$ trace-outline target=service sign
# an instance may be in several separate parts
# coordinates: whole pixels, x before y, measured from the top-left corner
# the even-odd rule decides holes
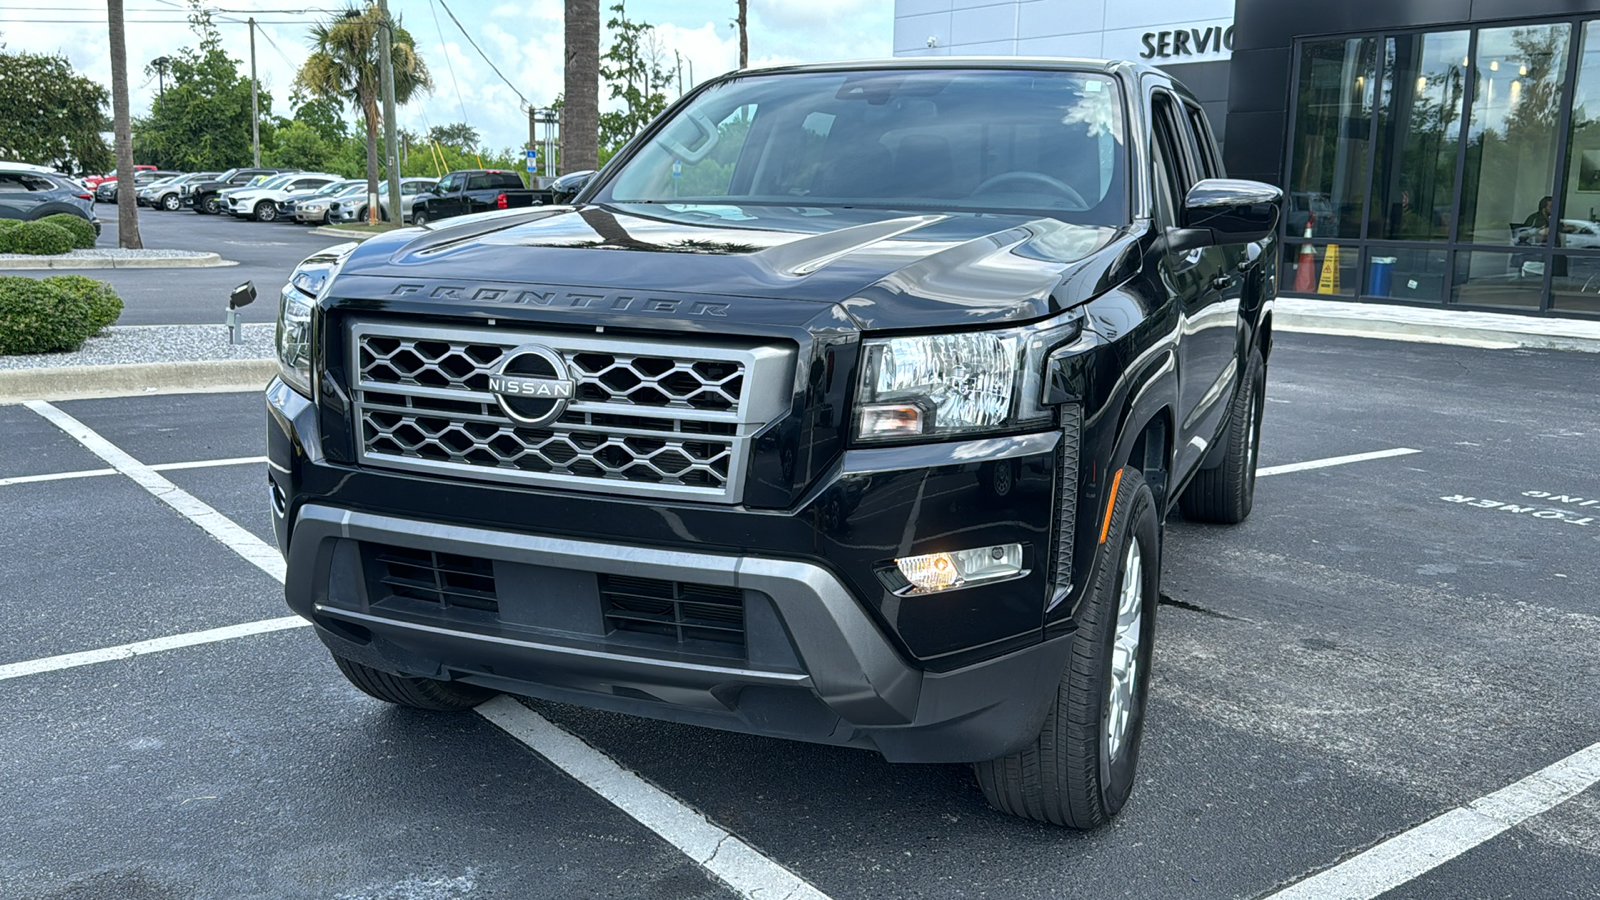
[[[1207,21],[1166,24],[1108,31],[1104,35],[1103,55],[1108,58],[1135,59],[1155,65],[1227,60],[1231,58],[1233,39],[1233,23],[1231,19],[1217,19]]]

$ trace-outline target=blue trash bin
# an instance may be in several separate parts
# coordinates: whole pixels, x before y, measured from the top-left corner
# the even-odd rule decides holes
[[[1390,296],[1393,267],[1397,261],[1397,257],[1372,257],[1370,263],[1367,296],[1386,297]]]

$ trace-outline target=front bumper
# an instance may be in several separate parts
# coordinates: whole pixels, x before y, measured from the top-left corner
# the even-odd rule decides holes
[[[894,761],[965,762],[1002,757],[1033,740],[1056,693],[1067,658],[1070,628],[1043,639],[1041,623],[1047,597],[1050,487],[1059,443],[1052,434],[1017,442],[1029,455],[938,465],[925,446],[880,471],[842,464],[794,511],[679,505],[433,478],[333,464],[322,455],[316,407],[277,380],[268,390],[270,474],[276,534],[289,562],[286,595],[291,609],[313,621],[331,651],[382,670],[469,682],[518,693],[655,718],[810,741],[873,748]],[[619,576],[736,591],[743,611],[743,646],[650,642],[609,622],[602,593]],[[872,568],[898,547],[918,553],[953,534],[978,545],[1022,538],[1031,548],[1032,572],[1018,580],[932,595],[895,596],[879,585]],[[393,548],[471,559],[494,571],[495,611],[413,603],[382,586],[394,572],[376,556]],[[1014,495],[1002,503],[980,479],[996,465],[1006,465]],[[956,460],[978,448],[951,444]]]

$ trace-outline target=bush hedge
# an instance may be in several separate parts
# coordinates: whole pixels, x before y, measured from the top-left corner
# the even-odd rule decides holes
[[[119,318],[124,306],[123,301],[110,284],[85,276],[75,275],[45,277],[44,282],[66,291],[79,295],[87,302],[89,309],[89,323],[96,332],[112,324]]]
[[[22,222],[14,226],[0,230],[0,252],[39,255],[52,255],[63,254],[73,249],[75,243],[73,234],[59,225],[42,220]]]
[[[66,229],[73,236],[75,249],[91,249],[96,245],[97,237],[93,223],[82,217],[66,213],[58,213],[44,217],[38,221],[54,224]]]
[[[122,301],[108,285],[83,276],[59,276],[41,279],[18,276],[0,276],[0,355],[76,350],[88,337],[115,321],[122,308]],[[15,229],[0,229],[1,235]]]

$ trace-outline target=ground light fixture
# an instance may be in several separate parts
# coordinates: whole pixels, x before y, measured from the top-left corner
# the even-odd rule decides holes
[[[252,281],[247,281],[234,289],[229,296],[227,311],[225,317],[225,324],[230,330],[231,343],[235,345],[243,345],[242,320],[237,310],[248,305],[256,299],[257,293]]]
[[[950,552],[942,552],[895,559],[896,569],[908,584],[898,593],[928,593],[965,587],[1017,577],[1023,574],[1023,547],[1019,542]]]

